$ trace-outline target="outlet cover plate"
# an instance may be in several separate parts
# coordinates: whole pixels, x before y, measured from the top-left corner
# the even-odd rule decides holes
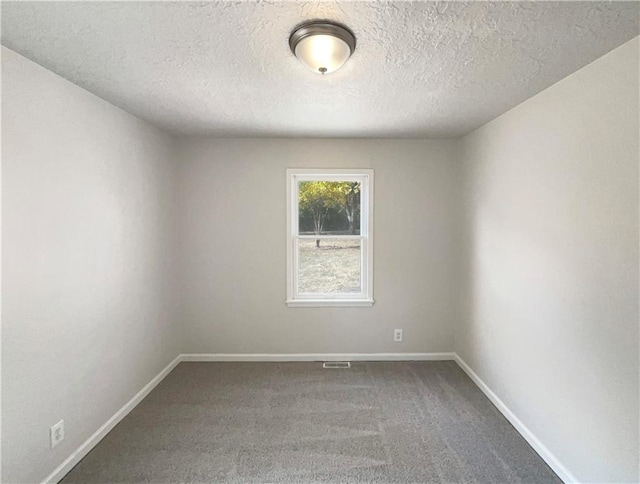
[[[52,450],[56,446],[63,440],[65,436],[64,431],[64,421],[63,419],[50,428],[50,442]]]

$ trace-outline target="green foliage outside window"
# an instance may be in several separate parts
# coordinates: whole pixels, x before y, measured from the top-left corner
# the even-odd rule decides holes
[[[309,232],[318,235],[332,234],[349,235],[356,235],[360,233],[360,182],[305,181],[299,183],[299,233]],[[316,247],[320,247],[320,240],[316,240]]]

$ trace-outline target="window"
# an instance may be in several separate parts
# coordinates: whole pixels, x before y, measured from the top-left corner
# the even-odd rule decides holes
[[[373,302],[373,251],[372,228],[373,190],[373,169],[330,170],[288,169],[287,177],[287,305],[292,306],[371,306]]]

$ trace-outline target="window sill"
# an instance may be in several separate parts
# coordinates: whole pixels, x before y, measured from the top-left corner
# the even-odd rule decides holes
[[[306,300],[302,299],[297,299],[295,300],[287,300],[286,303],[288,307],[371,307],[374,303],[373,299],[319,299],[310,299]]]

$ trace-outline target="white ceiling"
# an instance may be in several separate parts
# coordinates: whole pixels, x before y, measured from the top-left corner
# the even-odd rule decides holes
[[[419,138],[460,137],[639,34],[639,2],[147,2],[6,2],[2,3],[2,40],[3,44],[133,114],[175,134],[201,136],[413,137]],[[288,38],[292,29],[306,19],[330,19],[346,24],[356,35],[358,44],[354,55],[340,71],[323,77],[307,70],[289,51]]]

